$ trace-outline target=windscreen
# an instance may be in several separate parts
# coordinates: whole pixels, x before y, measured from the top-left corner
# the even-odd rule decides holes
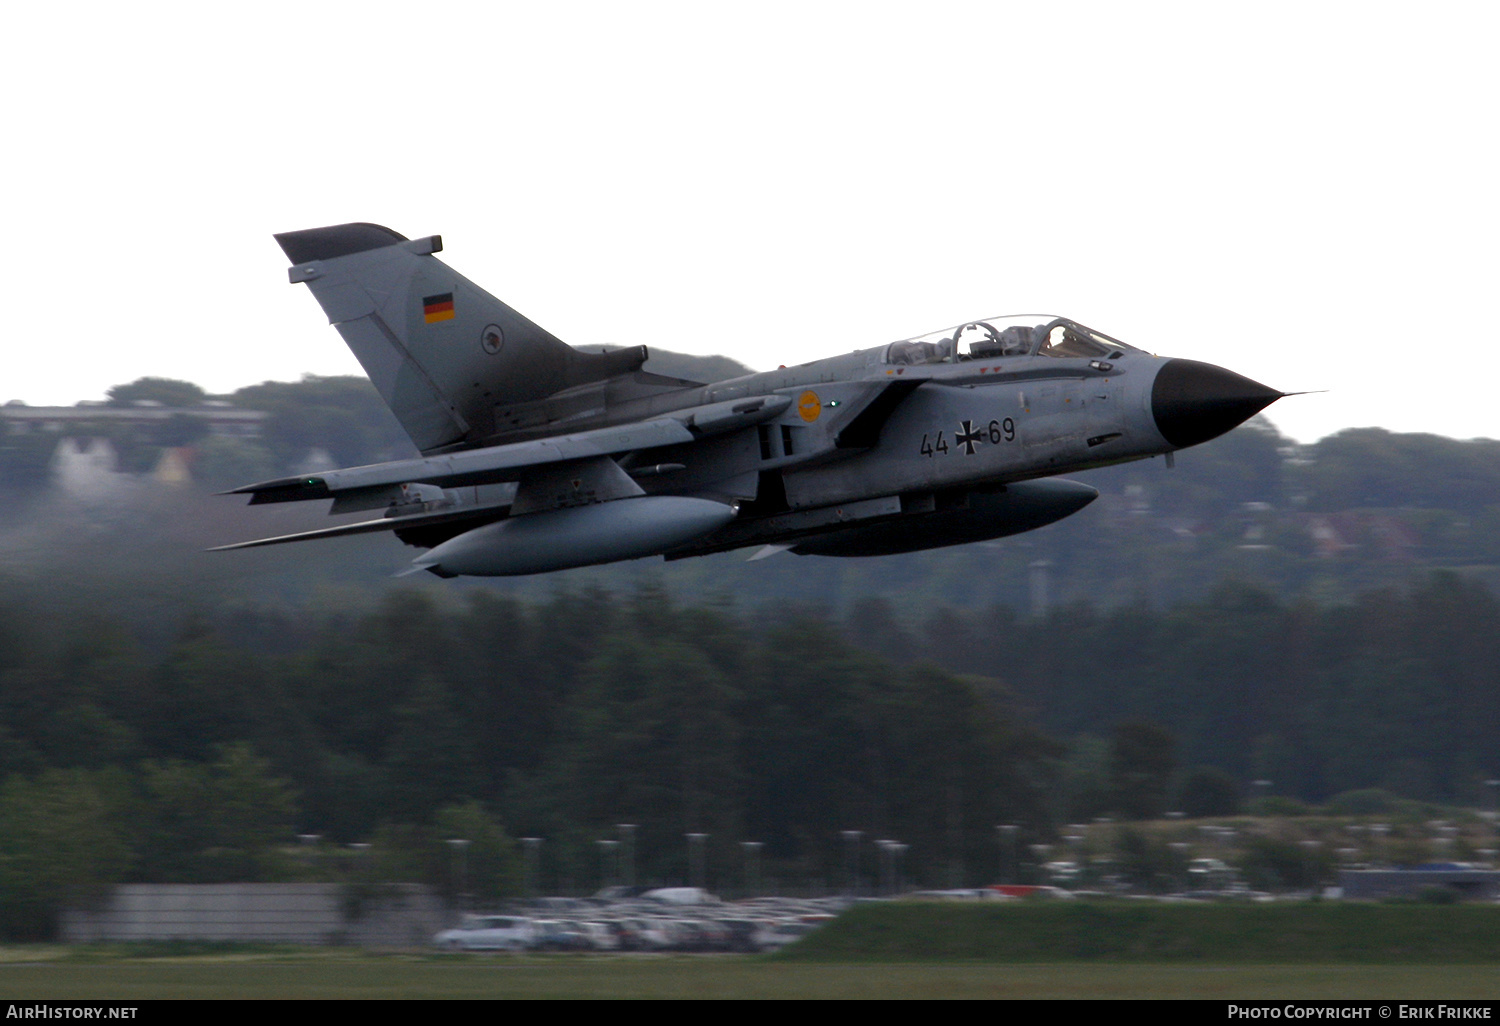
[[[1060,358],[1073,358],[1096,359],[1108,356],[1112,347],[1081,327],[1070,322],[1061,322],[1052,326],[1046,333],[1046,337],[1038,351],[1038,355]]]

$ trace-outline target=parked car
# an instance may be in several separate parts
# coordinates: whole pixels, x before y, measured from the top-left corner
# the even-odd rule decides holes
[[[630,945],[631,950],[652,951],[663,951],[672,948],[674,943],[674,936],[668,925],[666,920],[658,918],[641,918],[626,921],[626,927],[631,938]]]
[[[694,952],[708,950],[708,938],[698,921],[685,919],[665,920],[666,929],[671,939],[671,950]]]
[[[685,905],[720,904],[722,899],[700,887],[666,887],[645,891],[640,897],[670,905]]]
[[[537,920],[536,924],[537,934],[533,947],[537,950],[548,951],[571,951],[592,950],[593,944],[578,922],[555,920]]]
[[[773,951],[792,943],[818,928],[820,924],[797,921],[779,921],[764,924],[753,936],[753,942],[757,951]]]
[[[750,920],[736,919],[734,920],[720,920],[720,925],[724,927],[728,933],[728,945],[727,950],[739,952],[753,952],[757,950],[753,939],[757,929],[757,924]]]
[[[434,938],[434,943],[447,950],[524,950],[533,946],[537,936],[537,926],[531,919],[509,916],[488,916],[466,915],[459,927],[440,932]]]
[[[1069,860],[1046,862],[1042,868],[1046,871],[1050,880],[1055,884],[1066,884],[1077,880],[1080,876],[1082,871],[1078,862]]]
[[[1233,868],[1217,858],[1196,858],[1189,861],[1188,872],[1195,888],[1219,890],[1228,888],[1239,882],[1239,877]]]
[[[614,928],[614,924],[608,924],[600,922],[583,922],[576,924],[581,932],[593,949],[601,951],[611,951],[618,950],[621,946],[620,940]]]
[[[709,919],[697,920],[695,925],[699,933],[700,950],[720,952],[731,950],[732,936],[730,929],[723,923],[717,920]]]

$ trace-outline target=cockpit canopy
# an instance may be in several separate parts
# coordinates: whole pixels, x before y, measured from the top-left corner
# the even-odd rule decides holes
[[[971,322],[891,344],[885,353],[885,363],[914,365],[1035,355],[1059,358],[1103,359],[1116,357],[1132,347],[1070,320],[1052,315],[1012,315]]]

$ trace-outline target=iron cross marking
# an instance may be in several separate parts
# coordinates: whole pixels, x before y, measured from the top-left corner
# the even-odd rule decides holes
[[[982,441],[983,437],[982,433],[974,428],[971,420],[965,420],[961,422],[962,433],[955,436],[955,442],[964,447],[965,455],[972,456],[975,452],[976,445]]]

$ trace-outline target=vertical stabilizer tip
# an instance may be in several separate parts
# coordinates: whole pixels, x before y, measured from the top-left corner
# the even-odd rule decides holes
[[[282,233],[273,235],[292,264],[300,264],[339,257],[386,247],[407,241],[406,237],[388,228],[374,224],[360,222]]]

